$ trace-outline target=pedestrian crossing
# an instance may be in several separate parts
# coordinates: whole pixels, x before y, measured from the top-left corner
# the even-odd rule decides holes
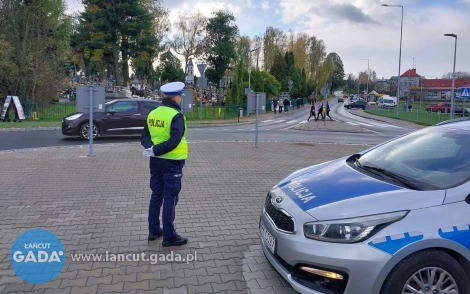
[[[285,127],[280,130],[286,130],[295,128],[307,123],[307,120],[294,119],[290,120],[282,119],[266,119],[268,120],[261,121],[258,129],[264,131],[268,131],[273,130],[273,124],[281,124]],[[342,122],[352,126],[370,128],[388,128],[403,129],[402,127],[390,124],[377,122],[360,122],[357,121],[353,122]],[[216,128],[194,128],[193,130],[199,131],[202,130],[214,131],[218,130],[227,131],[253,131],[255,130],[252,126],[243,128],[241,128],[238,125],[237,128],[232,128],[228,126],[222,129]],[[268,125],[264,126],[262,125],[268,123],[272,123]],[[342,121],[336,120],[338,122]]]
[[[373,122],[369,123],[355,122],[356,123],[350,122],[344,122],[347,124],[354,126],[372,127],[389,128],[393,128],[402,129],[402,127],[396,126],[391,124],[377,123]]]
[[[291,124],[296,122],[299,120],[295,120],[297,119],[287,121],[284,119],[276,119],[278,120],[273,119],[269,119],[267,120],[261,121],[261,123],[269,123],[267,122],[280,123],[285,122]]]

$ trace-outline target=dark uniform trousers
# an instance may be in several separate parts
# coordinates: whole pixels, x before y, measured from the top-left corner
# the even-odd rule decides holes
[[[175,217],[175,208],[178,202],[179,197],[178,196],[181,190],[182,170],[163,171],[151,170],[150,187],[152,192],[149,209],[149,234],[155,234],[159,231],[161,227],[159,218],[160,214],[160,210],[163,204],[162,218],[163,240],[167,241],[176,235],[176,232],[173,224]]]

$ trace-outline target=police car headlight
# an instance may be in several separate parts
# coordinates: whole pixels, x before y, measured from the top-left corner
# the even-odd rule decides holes
[[[304,224],[304,234],[306,238],[312,239],[320,241],[346,243],[354,243],[363,241],[376,233],[391,223],[401,220],[407,215],[409,211],[403,211],[391,213],[381,214],[349,219],[326,221],[313,222]]]
[[[69,121],[77,119],[83,115],[84,114],[79,113],[77,114],[76,114],[66,117],[65,120],[69,120]]]

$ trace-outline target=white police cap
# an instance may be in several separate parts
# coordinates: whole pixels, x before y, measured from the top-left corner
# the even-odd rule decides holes
[[[165,95],[172,96],[179,95],[184,96],[183,90],[185,85],[183,82],[172,82],[161,86],[160,89],[161,93]]]

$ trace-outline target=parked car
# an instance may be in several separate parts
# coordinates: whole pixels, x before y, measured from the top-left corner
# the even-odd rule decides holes
[[[426,106],[426,111],[430,112],[445,113],[450,113],[451,105],[452,104],[448,104],[440,103],[438,104],[432,104],[427,107]]]
[[[147,116],[154,109],[161,105],[160,101],[145,99],[117,99],[106,103],[104,112],[93,112],[93,127],[92,125],[93,138],[102,135],[114,135],[133,134],[140,133],[145,125]],[[89,123],[89,114],[79,112],[68,115],[62,119],[62,134],[68,136],[79,136],[83,139],[89,139],[90,128]]]
[[[470,147],[470,119],[465,118],[446,122],[411,133],[358,153],[296,171],[277,183],[268,193],[262,209],[259,225],[262,249],[267,259],[278,273],[297,291],[303,293],[379,294],[411,293],[470,293],[469,269],[470,263]]]
[[[454,106],[454,114],[462,116],[470,116],[470,108],[466,108],[457,106]]]
[[[365,109],[367,104],[367,102],[361,100],[357,100],[343,106],[347,108],[347,109],[356,108],[360,108]]]

